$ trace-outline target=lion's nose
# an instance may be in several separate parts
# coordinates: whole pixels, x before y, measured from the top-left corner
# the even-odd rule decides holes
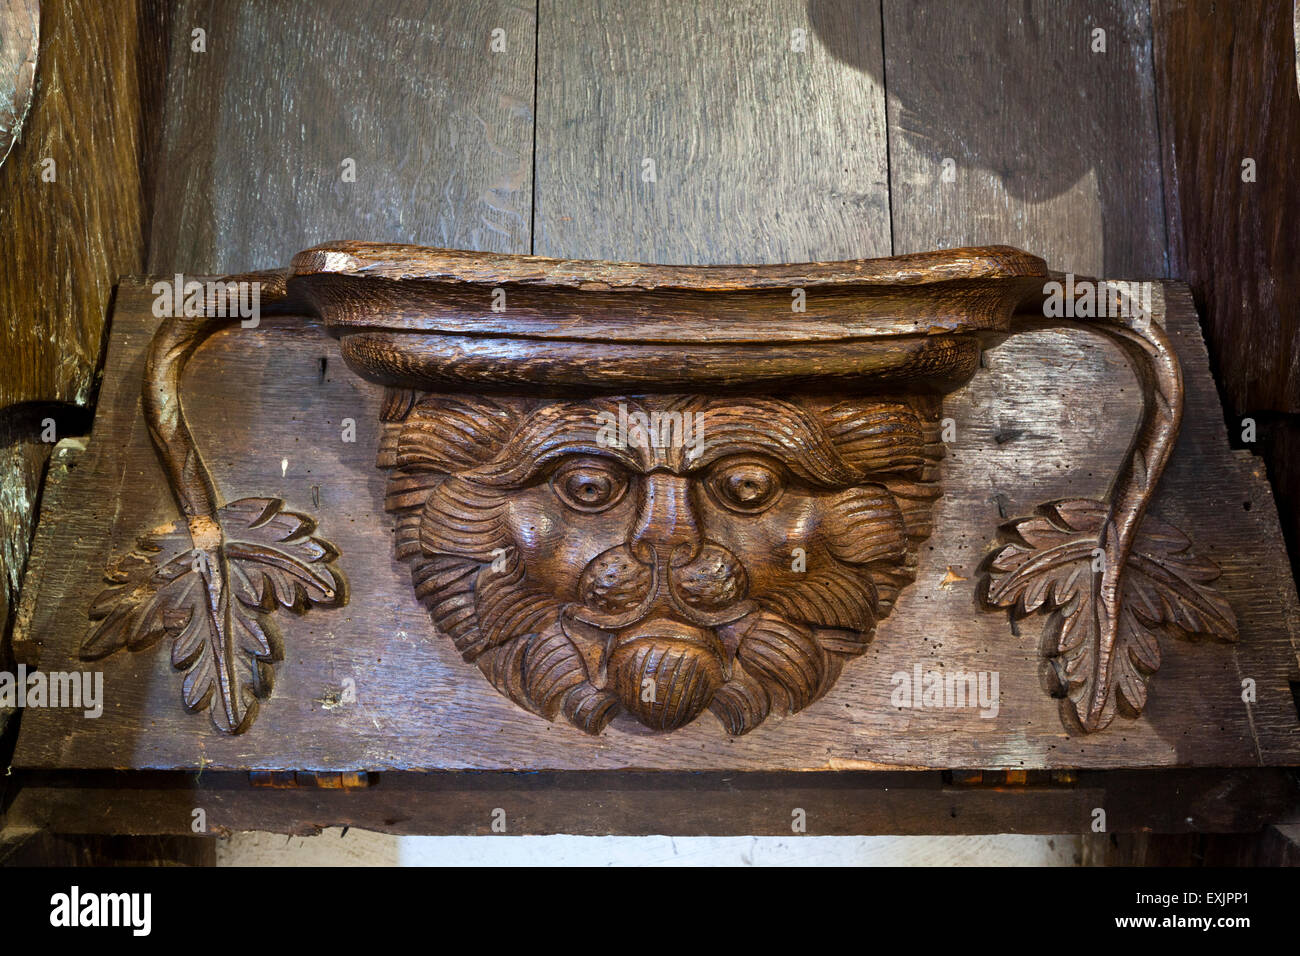
[[[631,547],[637,559],[648,564],[654,563],[656,554],[663,560],[679,565],[694,559],[698,555],[701,543],[699,528],[691,501],[688,479],[681,476],[653,472],[645,477],[643,497],[635,528],[631,538]]]

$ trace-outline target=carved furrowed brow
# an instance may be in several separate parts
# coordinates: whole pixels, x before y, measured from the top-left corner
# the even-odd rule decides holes
[[[727,455],[749,452],[769,455],[780,461],[796,476],[813,485],[829,488],[847,487],[861,482],[863,475],[840,454],[821,423],[812,412],[788,402],[770,399],[753,399],[742,401],[715,401],[703,410],[697,423],[703,441],[699,455],[690,456],[688,448],[688,468],[698,470]]]
[[[520,487],[531,481],[550,464],[568,455],[583,454],[614,458],[633,471],[647,470],[651,464],[641,449],[602,442],[602,430],[608,427],[611,416],[618,421],[619,407],[616,400],[600,400],[586,403],[559,403],[538,409],[513,432],[493,460],[464,475],[477,483],[499,487]]]

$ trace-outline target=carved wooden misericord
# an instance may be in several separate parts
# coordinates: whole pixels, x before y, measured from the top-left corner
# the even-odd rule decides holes
[[[656,731],[672,731],[711,711],[727,734],[746,734],[772,714],[794,714],[822,696],[863,651],[914,575],[941,488],[943,398],[969,382],[984,350],[1019,332],[1049,328],[1087,328],[1122,349],[1143,388],[1144,410],[1125,461],[1104,500],[1058,500],[1007,526],[978,583],[978,603],[1020,615],[1046,611],[1047,656],[1067,727],[1090,732],[1142,711],[1164,634],[1236,640],[1236,618],[1212,586],[1218,567],[1194,554],[1184,534],[1145,513],[1178,432],[1183,400],[1181,373],[1163,328],[1122,290],[1098,318],[1060,319],[1041,306],[1049,274],[1041,260],[1009,247],[970,248],[877,260],[748,267],[676,267],[558,260],[338,241],[298,254],[289,271],[227,278],[260,282],[271,311],[322,318],[354,372],[386,389],[378,463],[388,473],[385,506],[395,519],[394,548],[434,626],[500,692],[530,711],[597,735],[621,712]],[[268,691],[277,651],[271,612],[345,604],[341,558],[308,519],[278,500],[252,495],[223,504],[185,422],[179,390],[185,363],[208,335],[233,323],[218,294],[200,316],[165,318],[149,349],[143,411],[184,519],[150,533],[109,569],[81,654],[88,659],[169,639],[188,709],[206,709],[223,732],[246,730]]]

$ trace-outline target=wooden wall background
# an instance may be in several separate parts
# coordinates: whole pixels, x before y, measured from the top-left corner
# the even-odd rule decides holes
[[[1006,241],[1042,255],[1059,270],[1130,278],[1179,277],[1192,283],[1230,416],[1256,418],[1294,553],[1300,533],[1300,279],[1300,194],[1292,178],[1300,148],[1300,102],[1292,0],[1039,0],[1010,4],[988,0],[756,0],[691,4],[659,0],[623,5],[584,0],[393,0],[292,3],[258,0],[44,0],[35,102],[19,142],[0,173],[0,621],[11,617],[49,448],[39,440],[40,419],[55,416],[62,436],[88,423],[111,288],[120,273],[224,272],[283,265],[296,250],[332,238],[364,238],[498,251],[665,262],[779,261],[885,255],[964,244]],[[57,160],[57,183],[41,182],[41,161]],[[1255,182],[1241,181],[1242,159],[1255,159]],[[1095,29],[1105,30],[1105,52],[1092,51]],[[493,30],[503,30],[504,51],[492,52]],[[347,159],[355,162],[355,183],[341,177]],[[204,30],[205,52],[194,51],[194,30]]]

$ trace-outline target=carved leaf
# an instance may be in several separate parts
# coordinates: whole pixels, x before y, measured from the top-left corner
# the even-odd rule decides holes
[[[1108,510],[1103,502],[1075,499],[1045,504],[1038,514],[1009,524],[1014,538],[991,556],[982,595],[987,604],[1027,614],[1045,608],[1057,611],[1049,624],[1056,673],[1081,719],[1097,680],[1101,612],[1100,573],[1093,568]],[[1119,708],[1134,716],[1145,707],[1147,683],[1161,663],[1157,632],[1164,627],[1186,637],[1199,637],[1231,642],[1237,639],[1236,619],[1228,603],[1210,585],[1221,573],[1213,562],[1195,555],[1187,538],[1175,528],[1148,516],[1136,537],[1122,577],[1118,637],[1111,665],[1111,690],[1097,730],[1110,722]]]
[[[232,601],[219,601],[216,611],[209,607],[210,590],[202,574],[190,573],[182,579],[186,586],[181,598],[188,617],[185,625],[175,637],[171,655],[173,666],[184,672],[182,695],[185,706],[192,712],[208,708],[214,724],[225,733],[236,733],[255,715],[257,698],[266,696],[270,689],[270,671],[265,667],[274,657],[268,625]]]
[[[136,651],[147,649],[166,633],[175,632],[186,623],[182,594],[193,563],[193,548],[184,522],[175,522],[141,537],[135,550],[112,562],[104,576],[109,585],[92,602],[88,617],[98,623],[89,631],[80,649],[82,660],[98,660],[124,647]]]
[[[283,502],[275,499],[248,498],[236,501],[219,510],[221,526],[228,531],[224,551],[231,560],[231,574],[237,596],[250,607],[270,612],[277,605],[302,612],[310,606],[333,603],[341,590],[341,582],[328,563],[338,556],[331,545],[311,534],[315,527],[311,519],[298,513],[283,510]]]
[[[165,636],[173,637],[172,664],[184,672],[183,697],[187,709],[209,708],[214,725],[226,733],[240,732],[255,715],[256,699],[269,691],[274,641],[269,615],[277,606],[303,611],[313,606],[341,604],[344,600],[343,581],[329,563],[337,554],[327,542],[311,535],[315,524],[306,516],[285,510],[278,499],[250,498],[233,502],[217,511],[221,542],[212,550],[196,548],[186,522],[178,521],[142,536],[135,550],[116,561],[105,573],[109,586],[96,597],[88,614],[93,623],[79,652],[85,660],[100,659],[120,649],[143,650]]]

